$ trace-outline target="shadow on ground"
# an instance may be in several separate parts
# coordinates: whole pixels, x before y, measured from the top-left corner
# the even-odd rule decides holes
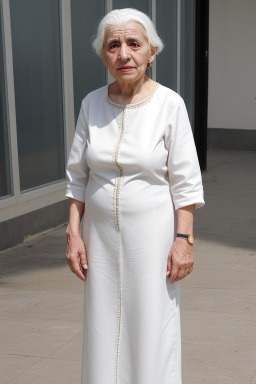
[[[210,241],[233,247],[241,247],[256,250],[256,235],[255,231],[256,225],[256,152],[246,151],[248,152],[235,151],[213,150],[208,152],[208,164],[207,171],[203,172],[203,180],[206,206],[196,211],[195,224],[195,234],[198,238],[206,241]]]
[[[66,240],[65,236],[66,224],[52,231],[47,232],[35,237],[32,237],[30,241],[27,241],[17,246],[5,251],[1,252],[0,257],[0,283],[3,278],[9,275],[20,274],[38,269],[41,270],[52,268],[64,267],[68,265],[65,258],[66,248]]]

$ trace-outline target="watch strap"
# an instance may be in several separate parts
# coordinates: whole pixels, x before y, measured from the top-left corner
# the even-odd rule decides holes
[[[180,237],[188,239],[188,237],[189,235],[177,233],[176,236],[176,237]]]

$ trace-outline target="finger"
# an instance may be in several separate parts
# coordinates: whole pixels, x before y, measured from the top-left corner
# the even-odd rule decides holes
[[[84,249],[82,249],[79,256],[80,256],[80,261],[81,265],[84,269],[88,269],[88,264],[87,260],[85,246]]]
[[[82,271],[80,264],[77,259],[69,258],[71,257],[67,256],[67,260],[70,268],[73,273],[82,280],[84,281],[85,279],[85,277]]]
[[[189,273],[189,268],[188,267],[184,269],[183,277],[186,277]]]
[[[82,270],[81,266],[77,263],[73,263],[73,264],[71,263],[70,267],[72,272],[78,277],[82,280],[84,281],[85,279],[85,277]]]
[[[185,273],[181,274],[177,274],[179,275],[175,278],[174,282],[175,280],[175,282],[183,279],[187,276],[187,274],[183,274]]]
[[[173,265],[172,268],[170,277],[169,281],[171,285],[175,280],[178,274],[179,270],[179,268],[175,265]]]
[[[185,277],[186,275],[186,270],[184,268],[180,268],[178,272],[178,273],[177,277],[181,279]]]
[[[167,262],[167,269],[166,276],[170,275],[171,271],[171,261],[170,257],[168,257]]]
[[[186,277],[189,273],[189,269],[186,269],[186,270],[180,273],[179,271],[177,278],[176,276],[175,282],[181,280]]]
[[[177,277],[174,281],[176,282],[182,280],[184,278],[179,277],[181,278]]]

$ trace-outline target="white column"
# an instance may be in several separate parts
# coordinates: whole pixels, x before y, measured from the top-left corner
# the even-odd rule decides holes
[[[3,25],[3,37],[5,73],[6,83],[7,115],[9,130],[10,150],[11,168],[12,190],[14,196],[18,197],[20,193],[19,163],[18,154],[17,134],[16,119],[15,95],[14,82],[13,64],[12,45],[11,30],[10,11],[10,7],[9,0],[3,0],[2,3]]]

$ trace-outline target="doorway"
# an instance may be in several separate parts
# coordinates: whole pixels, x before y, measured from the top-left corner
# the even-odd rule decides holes
[[[193,131],[196,146],[201,170],[205,170],[207,165],[207,121],[208,99],[208,47],[209,25],[209,0],[171,0],[167,2],[166,0],[161,0],[157,3],[155,21],[152,14],[153,19],[156,23],[158,31],[166,44],[165,48],[161,54],[156,60],[155,79],[164,85],[172,89],[181,95],[185,102]]]

